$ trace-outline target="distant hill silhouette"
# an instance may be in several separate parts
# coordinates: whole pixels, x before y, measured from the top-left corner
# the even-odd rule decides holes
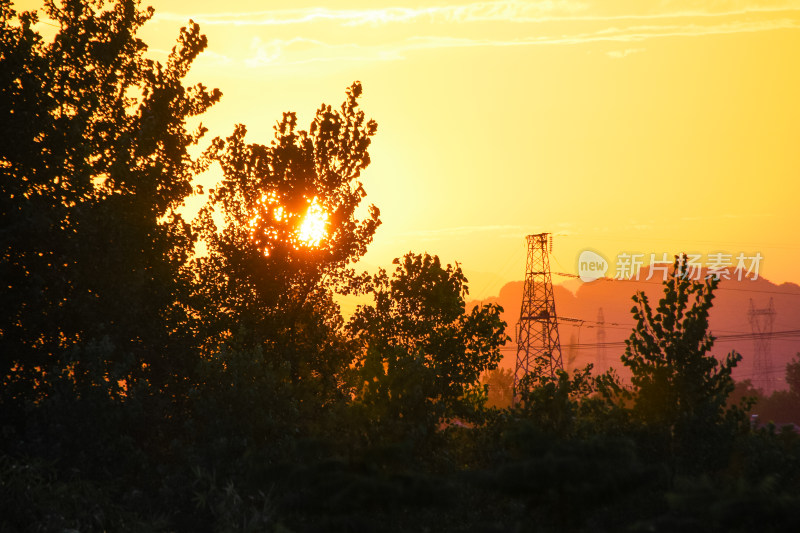
[[[596,323],[599,309],[603,308],[606,343],[622,343],[629,335],[634,324],[631,312],[634,303],[631,298],[639,290],[645,291],[654,308],[663,294],[660,275],[646,282],[643,274],[640,281],[603,279],[588,283],[572,280],[566,282],[568,288],[560,284],[553,286],[558,317],[578,319],[586,322],[558,321],[564,366],[570,368],[582,367],[592,361],[598,369],[614,367],[624,378],[628,377],[619,359],[625,348],[623,344],[607,346],[604,355],[597,345],[599,328]],[[727,335],[752,333],[748,314],[751,298],[756,308],[767,308],[772,297],[775,312],[773,332],[800,329],[800,286],[794,283],[775,284],[763,278],[756,280],[722,280],[716,293],[710,319],[710,331],[717,339],[713,353],[721,358],[733,349],[742,354],[743,360],[733,374],[736,380],[750,379],[759,387],[760,379],[753,372],[754,343],[752,339],[725,339]],[[519,316],[524,281],[513,281],[502,287],[497,297],[469,302],[469,306],[491,303],[501,304],[504,309],[503,319],[508,323],[507,333],[512,339],[512,349],[506,350],[502,366],[513,369],[515,362],[515,329]],[[787,388],[785,381],[785,366],[800,349],[800,334],[787,338],[775,338],[771,340],[771,370],[775,376],[777,388]]]

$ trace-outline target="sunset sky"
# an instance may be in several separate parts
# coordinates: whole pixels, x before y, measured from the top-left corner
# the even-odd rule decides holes
[[[800,21],[800,1],[625,1],[389,2],[154,1],[155,16],[140,33],[155,57],[164,58],[182,25],[193,19],[209,37],[209,47],[197,62],[190,79],[222,90],[224,97],[203,119],[213,135],[229,135],[235,123],[247,124],[250,141],[268,143],[274,124],[283,111],[294,110],[306,125],[321,102],[338,105],[350,83],[359,79],[364,85],[363,109],[380,124],[371,151],[372,163],[363,176],[368,200],[381,208],[382,224],[364,264],[389,266],[391,259],[411,250],[438,254],[446,262],[459,261],[470,279],[473,298],[492,296],[506,281],[523,278],[526,233],[555,232],[553,271],[576,272],[579,251],[590,247],[613,262],[619,252],[658,253],[680,251],[763,254],[761,275],[775,282],[800,281]],[[17,9],[39,6],[26,0]]]

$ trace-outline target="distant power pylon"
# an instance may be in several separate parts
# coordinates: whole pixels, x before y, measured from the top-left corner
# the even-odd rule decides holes
[[[552,253],[552,237],[548,232],[527,236],[527,251],[526,271],[520,317],[517,327],[517,351],[514,384],[515,392],[521,379],[531,371],[541,372],[553,376],[556,369],[563,369],[556,310],[550,269],[548,249]]]
[[[772,297],[767,308],[756,309],[752,298],[750,302],[750,308],[748,314],[754,338],[753,379],[754,385],[762,390],[765,394],[769,394],[775,390],[777,381],[772,373],[771,362],[771,338],[774,320],[776,314]]]
[[[598,308],[597,323],[597,333],[596,337],[597,345],[597,365],[596,372],[601,373],[609,368],[606,353],[606,348],[605,344],[606,340],[606,335],[603,308]]]

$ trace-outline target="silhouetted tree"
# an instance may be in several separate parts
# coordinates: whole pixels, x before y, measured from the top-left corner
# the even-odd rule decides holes
[[[786,381],[789,386],[789,391],[800,399],[800,352],[786,365]]]
[[[397,267],[391,278],[382,270],[372,279],[374,304],[359,307],[348,325],[349,330],[361,341],[363,348],[357,364],[361,372],[362,389],[358,392],[360,401],[374,407],[379,419],[431,422],[447,416],[468,414],[474,401],[482,401],[483,390],[479,383],[480,373],[496,368],[501,356],[499,349],[508,339],[500,315],[502,308],[494,304],[473,308],[472,312],[465,312],[466,278],[458,265],[442,267],[438,256],[410,254],[394,261]]]
[[[7,0],[0,1],[0,273],[4,283],[0,315],[0,368],[2,401],[48,395],[57,381],[85,394],[98,388],[119,395],[121,379],[129,389],[138,383],[174,393],[192,364],[184,325],[190,320],[179,303],[185,299],[188,277],[182,269],[192,251],[193,237],[177,210],[192,191],[191,179],[202,168],[188,153],[206,130],[187,131],[186,119],[201,114],[222,95],[199,84],[188,88],[182,83],[195,57],[207,46],[195,23],[183,29],[165,65],[144,57],[147,47],[135,34],[153,14],[152,8],[142,11],[134,0],[106,2],[78,0],[45,3],[45,11],[59,28],[51,42],[35,32],[36,13],[16,14]]]
[[[754,421],[759,427],[771,423],[779,427],[785,424],[800,424],[800,356],[796,356],[786,366],[786,381],[789,385],[789,390],[775,390],[767,397],[760,391],[753,388],[749,379],[736,384],[737,388],[736,392],[740,395],[746,389],[751,402],[749,411],[758,417]]]
[[[743,422],[743,413],[739,408],[726,406],[726,400],[735,387],[730,374],[742,357],[733,351],[721,363],[710,353],[715,338],[708,333],[708,317],[718,280],[714,278],[706,279],[704,283],[690,280],[680,275],[681,257],[676,260],[674,273],[664,283],[664,294],[654,311],[645,293],[639,292],[633,298],[636,303],[632,310],[636,325],[626,343],[626,350],[621,360],[631,370],[634,399],[633,413],[640,420],[660,434],[655,438],[667,447],[670,457],[693,455],[700,462],[724,455],[718,447],[726,434],[730,437],[731,426]]]
[[[368,145],[378,126],[357,107],[362,85],[356,82],[347,91],[347,99],[338,110],[326,105],[321,106],[307,131],[297,129],[295,113],[286,113],[275,127],[275,139],[268,145],[245,143],[246,128],[240,124],[227,140],[215,139],[207,156],[222,167],[223,180],[212,190],[194,225],[209,253],[193,262],[198,278],[193,304],[204,323],[209,353],[235,335],[249,337],[238,341],[262,346],[268,362],[296,385],[334,394],[352,357],[343,340],[341,314],[331,298],[332,291],[354,291],[360,280],[346,265],[363,255],[379,223],[379,210],[371,205],[364,221],[357,218],[356,209],[366,194],[359,179],[362,171],[369,163]],[[303,235],[303,228],[315,215],[320,227],[316,235]]]
[[[746,405],[754,406],[764,397],[761,391],[753,385],[751,379],[745,379],[744,381],[735,381],[734,389],[728,397],[727,402],[729,406]]]
[[[488,406],[500,408],[510,407],[513,399],[513,391],[514,373],[509,369],[499,367],[486,373],[482,380],[484,384],[488,386]]]

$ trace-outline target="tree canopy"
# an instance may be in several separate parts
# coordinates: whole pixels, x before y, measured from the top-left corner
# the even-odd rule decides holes
[[[676,261],[674,273],[664,283],[664,294],[654,311],[645,293],[639,292],[633,298],[636,304],[632,310],[636,325],[627,341],[622,361],[633,373],[631,381],[636,390],[635,409],[644,419],[672,427],[696,418],[712,424],[724,415],[727,397],[733,390],[732,370],[742,358],[740,354],[732,351],[721,363],[710,353],[715,339],[708,331],[708,316],[719,280],[712,277],[700,283],[681,276],[681,256]]]
[[[742,356],[732,351],[721,362],[711,352],[715,340],[708,330],[708,318],[719,279],[712,276],[701,282],[688,279],[684,267],[685,255],[676,257],[672,275],[664,282],[663,296],[654,310],[644,292],[637,293],[633,298],[636,304],[632,309],[636,325],[626,343],[626,349],[620,360],[631,370],[634,399],[633,415],[654,431],[660,446],[666,446],[670,457],[694,463],[708,463],[718,460],[720,451],[745,422],[741,406],[728,406],[728,398],[735,388],[732,373]]]
[[[228,139],[215,139],[207,155],[223,169],[223,179],[210,193],[208,202],[195,222],[195,229],[208,247],[208,254],[197,259],[194,265],[200,277],[199,292],[206,296],[205,308],[214,307],[214,320],[260,320],[266,311],[290,312],[299,305],[317,288],[352,288],[353,279],[344,267],[364,255],[379,223],[379,209],[370,205],[366,220],[359,221],[355,211],[366,194],[359,179],[361,172],[369,163],[368,146],[378,127],[374,120],[367,120],[357,101],[363,89],[357,81],[347,91],[347,99],[338,110],[323,104],[307,130],[297,129],[295,113],[286,113],[275,127],[275,137],[269,145],[245,143],[246,128],[240,124]],[[303,239],[303,226],[315,215],[323,226],[312,242]]]
[[[33,28],[38,16],[34,13],[16,14],[8,0],[0,1],[0,170],[4,176],[0,182],[0,274],[5,284],[0,314],[3,395],[17,396],[35,383],[37,394],[46,394],[51,383],[64,376],[76,384],[114,389],[122,379],[131,385],[140,378],[164,387],[183,367],[181,349],[174,350],[176,330],[162,327],[164,320],[181,323],[183,311],[178,304],[188,285],[182,269],[193,249],[194,237],[177,210],[192,191],[192,179],[202,167],[188,152],[206,132],[202,126],[189,132],[186,120],[205,112],[222,94],[199,84],[187,87],[183,82],[193,61],[208,44],[195,23],[183,28],[165,66],[144,56],[146,45],[134,34],[153,15],[153,9],[140,10],[136,1],[124,0],[111,4],[78,0],[45,3],[45,13],[60,26],[52,42],[46,42]]]
[[[383,270],[371,279],[374,304],[360,307],[347,327],[360,341],[363,348],[356,365],[363,371],[361,397],[364,401],[384,405],[388,417],[405,417],[417,420],[433,414],[434,418],[463,412],[470,394],[482,391],[479,382],[480,373],[496,368],[501,358],[499,348],[506,342],[505,323],[500,319],[501,307],[491,304],[466,311],[464,299],[468,291],[464,274],[459,266],[442,266],[438,256],[410,253],[394,261],[397,266],[391,277]]]

